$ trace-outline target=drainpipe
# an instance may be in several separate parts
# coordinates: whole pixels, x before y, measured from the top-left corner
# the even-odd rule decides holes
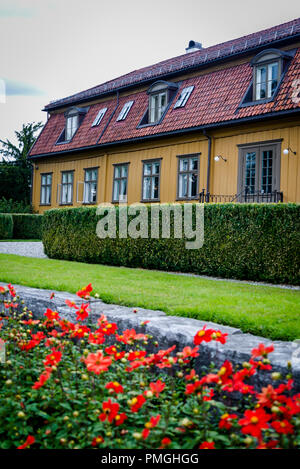
[[[203,134],[208,140],[208,158],[207,173],[207,177],[206,192],[209,199],[210,185],[210,178],[211,160],[211,153],[212,141],[212,137],[208,135],[205,129],[203,130]]]
[[[119,103],[119,91],[117,91],[117,103],[109,119],[100,135],[97,141],[97,145],[105,132],[113,117],[118,107]]]

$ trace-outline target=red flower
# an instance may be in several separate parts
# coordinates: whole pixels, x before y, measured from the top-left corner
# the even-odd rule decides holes
[[[122,424],[127,418],[127,415],[124,413],[120,413],[122,414],[117,414],[114,419],[114,422],[116,426],[118,426]]]
[[[165,439],[164,437],[161,441],[161,447],[160,445],[159,449],[163,449],[167,446],[169,446],[172,442],[170,438],[165,437]]]
[[[52,311],[49,307],[44,314],[47,318],[48,319],[51,321],[55,320],[59,320],[60,319],[59,314],[57,311]]]
[[[282,434],[289,434],[294,432],[294,428],[292,424],[287,420],[283,420],[279,421],[275,421],[271,423],[271,426],[275,429],[277,433]]]
[[[178,354],[179,357],[185,360],[189,358],[195,357],[199,356],[199,353],[197,353],[199,349],[199,347],[197,346],[192,349],[191,347],[187,346],[182,350],[182,352]]]
[[[38,389],[44,385],[50,377],[51,375],[51,370],[50,368],[46,368],[46,370],[40,375],[39,379],[32,387],[32,389]]]
[[[89,305],[87,304],[82,304],[80,308],[80,310],[77,306],[76,316],[77,314],[76,320],[79,321],[79,320],[81,321],[87,318],[89,315],[88,313],[90,312]]]
[[[80,290],[76,292],[76,295],[82,298],[86,298],[86,299],[90,297],[90,294],[93,289],[91,283],[90,284],[85,287],[84,287]]]
[[[258,400],[258,404],[262,405],[260,406],[270,407],[272,406],[278,395],[276,391],[274,389],[272,385],[268,385],[267,387],[263,387],[261,393],[257,395]]]
[[[102,352],[101,350],[100,350],[95,353],[90,353],[84,361],[87,367],[88,371],[91,371],[98,375],[99,374],[105,371],[107,371],[109,366],[111,365],[112,361],[111,357],[105,357]]]
[[[142,395],[138,395],[137,397],[133,398],[130,402],[130,406],[131,406],[130,410],[133,412],[137,412],[142,406],[146,401],[145,397]]]
[[[251,353],[252,353],[252,358],[259,357],[267,357],[268,354],[274,351],[274,347],[273,345],[266,347],[265,346],[265,345],[261,343],[256,349],[254,348]]]
[[[53,291],[50,296],[50,300],[51,300],[55,297],[55,293]]]
[[[235,414],[230,414],[227,413],[223,414],[219,422],[219,428],[221,429],[226,428],[224,429],[229,430],[232,426],[232,420],[237,418],[238,416]]]
[[[24,449],[31,445],[35,442],[35,437],[30,435],[29,435],[26,440],[24,444],[18,447],[17,449]]]
[[[203,341],[208,342],[212,341],[211,336],[214,331],[211,329],[206,329],[206,325],[201,329],[203,330],[199,330],[194,337],[194,344],[196,345],[200,345]]]
[[[124,343],[125,344],[132,344],[137,340],[147,340],[147,336],[144,334],[137,334],[135,330],[133,329],[129,330],[127,329],[120,335],[117,334],[116,337],[117,340]]]
[[[258,409],[253,411],[251,410],[246,410],[244,414],[244,418],[240,419],[238,422],[242,427],[242,433],[246,434],[250,434],[255,437],[260,438],[262,429],[268,429],[268,420],[270,420],[270,415],[266,414],[266,412],[262,409]]]
[[[89,335],[90,331],[90,330],[87,326],[79,324],[76,324],[73,329],[73,337],[81,338],[85,336],[85,334]]]
[[[128,358],[129,361],[132,361],[138,359],[144,358],[146,354],[146,351],[133,351],[135,352],[130,352],[127,358]]]
[[[164,384],[161,380],[158,380],[158,381],[150,383],[150,390],[155,394],[157,398],[158,397],[160,393],[164,390],[165,386],[165,382]]]
[[[116,382],[110,382],[105,385],[105,388],[111,390],[116,393],[123,393],[124,391],[124,390],[123,386],[119,383],[115,381]]]
[[[98,332],[94,332],[96,333],[90,333],[88,339],[88,340],[90,343],[99,345],[104,343],[105,341],[105,337],[102,333]]]
[[[8,286],[9,291],[11,296],[14,297],[16,296],[16,292],[13,286],[9,283]]]
[[[214,442],[210,442],[206,441],[202,443],[201,443],[199,447],[199,449],[216,449],[215,446]]]
[[[104,442],[104,438],[101,436],[96,436],[98,437],[94,437],[92,441],[92,446],[97,446],[102,443]]]
[[[116,324],[114,323],[110,323],[106,321],[102,323],[100,329],[97,330],[97,332],[100,332],[106,335],[111,335],[115,334],[115,332],[118,328]]]
[[[104,402],[103,401],[102,407],[103,411],[104,412],[99,415],[99,418],[101,421],[105,421],[107,419],[111,424],[115,418],[118,414],[119,409],[120,407],[118,403],[113,403],[110,398],[108,401]]]
[[[61,361],[62,353],[63,352],[58,351],[53,348],[51,354],[47,355],[45,360],[44,361],[44,365],[47,366],[54,366],[60,362]]]
[[[7,291],[6,290],[4,287],[0,286],[0,293],[3,294]]]

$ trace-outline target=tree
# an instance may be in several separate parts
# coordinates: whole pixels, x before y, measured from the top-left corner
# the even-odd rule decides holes
[[[2,146],[0,149],[0,156],[2,156],[2,160],[0,163],[0,198],[4,197],[7,199],[11,199],[28,203],[30,199],[30,190],[32,166],[27,157],[30,150],[36,139],[36,132],[41,129],[43,123],[40,122],[36,123],[23,124],[22,131],[14,131],[17,139],[17,145],[8,140],[4,141],[0,139]]]

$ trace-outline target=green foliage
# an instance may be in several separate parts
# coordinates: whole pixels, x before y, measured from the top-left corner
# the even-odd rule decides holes
[[[11,198],[9,199],[4,198],[6,197],[2,197],[0,200],[0,213],[32,213],[32,209],[30,205],[21,200],[22,201],[16,201]]]
[[[96,208],[53,209],[45,212],[45,218],[43,240],[46,254],[52,258],[113,265],[173,271],[189,272],[221,277],[294,284],[299,284],[300,279],[299,270],[300,261],[299,256],[300,206],[296,204],[206,204],[205,209],[205,239],[202,249],[190,250],[185,248],[185,239],[140,239],[118,239],[99,239],[96,234],[96,226],[100,216],[96,216]]]
[[[35,123],[23,124],[22,130],[15,132],[17,143],[16,145],[7,139],[6,141],[0,140],[2,147],[0,150],[0,197],[4,197],[7,199],[12,199],[16,201],[23,201],[25,205],[29,203],[30,197],[31,171],[32,165],[27,158],[29,151],[36,139],[36,132],[42,127],[42,123]]]
[[[43,215],[35,214],[12,214],[13,222],[13,239],[41,239],[42,237],[43,219]]]
[[[11,239],[13,235],[13,220],[11,215],[9,214],[0,214],[0,239]]]

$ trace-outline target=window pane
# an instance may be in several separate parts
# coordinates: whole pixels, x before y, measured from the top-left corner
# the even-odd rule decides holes
[[[189,161],[188,159],[181,159],[180,162],[180,171],[188,171],[188,167]]]
[[[127,172],[128,168],[127,165],[123,165],[121,168],[121,176],[123,177],[127,177]]]
[[[47,176],[47,184],[50,185],[51,185],[52,177],[52,175],[50,174],[48,175]]]
[[[143,199],[150,199],[151,197],[151,178],[149,177],[144,177],[143,184]]]
[[[197,185],[198,178],[197,174],[192,174],[190,175],[189,188],[189,196],[191,197],[195,197],[197,196],[197,192],[198,188],[197,189],[198,183]]]
[[[190,170],[195,170],[195,172],[198,168],[198,158],[191,158],[190,161]]]
[[[263,193],[271,193],[272,191],[272,172],[273,158],[273,154],[272,150],[268,150],[270,151],[263,151],[262,154],[262,171],[261,192]]]
[[[152,168],[153,174],[159,174],[159,172],[160,164],[158,163],[154,163],[153,166],[153,170]]]
[[[119,192],[120,194],[119,190],[120,182],[119,180],[115,180],[114,183],[114,191],[113,198],[115,201],[119,200]]]
[[[92,169],[91,178],[92,180],[96,181],[97,179],[97,171],[95,168],[93,171]]]
[[[156,177],[152,178],[152,189],[151,198],[153,199],[157,199],[158,197],[159,178],[157,175]]]
[[[145,164],[144,167],[144,174],[146,175],[150,175],[151,173],[152,165],[150,164]]]
[[[51,190],[49,186],[47,186],[46,189],[46,203],[49,204],[50,204],[51,200]]]
[[[179,176],[179,197],[183,197],[181,198],[187,197],[187,174],[182,174],[180,175]]]
[[[122,196],[126,196],[127,194],[127,181],[126,179],[122,179],[121,182],[121,186],[120,193]]]
[[[85,181],[89,181],[90,179],[91,174],[89,170],[86,170],[85,173]]]
[[[255,190],[255,184],[256,164],[256,152],[249,152],[246,154],[245,169],[245,188],[248,189],[248,193],[254,194]]]
[[[96,191],[97,187],[96,183],[91,183],[91,202],[95,202],[96,200]]]
[[[121,176],[121,167],[119,166],[115,166],[115,177],[118,178]]]

